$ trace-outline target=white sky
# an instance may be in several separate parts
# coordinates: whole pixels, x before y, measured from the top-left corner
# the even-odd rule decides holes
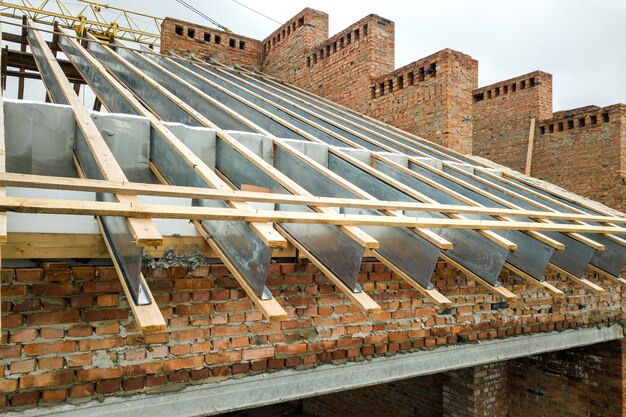
[[[237,0],[283,23],[307,6],[328,13],[330,18],[330,35],[334,34],[372,12],[396,22],[396,68],[445,48],[451,48],[470,55],[479,61],[479,86],[485,85],[536,70],[541,70],[554,74],[554,108],[560,110],[594,104],[602,106],[626,101],[626,0],[428,0],[344,1],[336,0]],[[231,0],[185,0],[189,3],[236,33],[261,40],[277,28],[278,24],[254,13]],[[161,16],[170,16],[210,26],[208,22],[173,0],[136,0],[132,1],[106,0],[108,4]]]

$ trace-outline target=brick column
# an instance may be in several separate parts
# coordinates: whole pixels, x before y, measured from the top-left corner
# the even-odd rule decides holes
[[[483,365],[470,368],[466,368],[446,373],[448,377],[443,386],[443,417],[506,417],[508,408],[507,363],[503,361],[491,364]]]

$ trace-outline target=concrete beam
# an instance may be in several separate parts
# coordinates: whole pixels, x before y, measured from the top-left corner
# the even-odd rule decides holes
[[[67,404],[59,406],[32,409],[17,413],[5,413],[5,417],[65,416],[102,417],[113,415],[117,417],[135,417],[139,415],[166,415],[172,417],[190,417],[210,415],[277,403],[404,379],[533,355],[621,339],[625,336],[620,323],[606,326],[520,336],[476,343],[450,346],[358,362],[353,362],[340,365],[327,365],[305,370],[287,370],[187,387],[179,391],[157,394],[143,394],[132,397],[110,397],[101,402],[95,401],[77,406]]]

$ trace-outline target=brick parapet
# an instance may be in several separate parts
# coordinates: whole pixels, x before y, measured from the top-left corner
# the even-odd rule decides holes
[[[326,363],[340,363],[453,344],[606,323],[624,319],[622,288],[597,277],[592,279],[608,289],[607,294],[593,295],[558,275],[547,275],[548,281],[565,291],[567,297],[558,299],[509,275],[502,275],[503,285],[520,295],[520,299],[506,305],[443,262],[439,262],[432,282],[455,304],[451,309],[439,311],[410,286],[377,263],[363,263],[359,277],[360,284],[382,307],[381,314],[367,317],[310,264],[272,263],[267,285],[289,314],[289,320],[282,322],[269,322],[262,317],[223,265],[203,265],[191,272],[186,266],[143,271],[168,325],[166,333],[142,335],[135,324],[112,266],[2,269],[2,345],[0,349],[0,369],[4,378],[0,383],[0,405],[8,409],[58,402],[76,403],[112,395],[158,391],[186,385],[287,368],[304,369]]]

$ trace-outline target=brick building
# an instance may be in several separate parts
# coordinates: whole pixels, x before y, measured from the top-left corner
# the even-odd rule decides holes
[[[477,89],[478,62],[465,54],[447,49],[395,70],[393,22],[372,14],[329,38],[327,14],[306,8],[262,41],[169,18],[163,20],[161,54],[104,45],[88,35],[82,45],[62,31],[48,44],[29,21],[23,37],[2,36],[31,52],[6,49],[3,68],[27,68],[43,80],[52,104],[3,99],[0,123],[6,143],[6,171],[0,177],[12,179],[1,208],[10,211],[1,278],[2,343],[0,347],[0,409],[8,416],[143,414],[182,416],[210,415],[287,402],[306,416],[540,417],[548,415],[626,417],[623,266],[626,262],[623,215],[601,204],[464,153],[483,156],[518,170],[524,166],[530,119],[537,119],[533,173],[621,209],[612,170],[623,170],[624,105],[552,113],[551,75],[537,72]],[[66,202],[52,202],[36,193],[15,201],[19,185],[45,187],[30,175],[40,174]],[[87,84],[109,112],[87,112],[74,91]],[[585,148],[589,164],[586,174],[550,170],[555,163],[566,167]],[[589,151],[584,142],[597,142],[620,155],[615,158]],[[90,215],[89,221],[61,221],[60,211]],[[219,61],[208,64],[164,55],[169,52]],[[94,201],[96,193],[117,193],[118,201]],[[405,219],[430,219],[429,227],[419,227]],[[586,181],[602,172],[601,189]],[[157,198],[183,199],[171,207]],[[105,228],[111,225],[122,237],[112,238]],[[210,192],[222,195],[222,200],[208,201]],[[127,279],[134,266],[139,282]],[[152,221],[150,212],[170,216]],[[388,223],[373,223],[374,212]],[[37,220],[38,212],[56,216]],[[556,140],[572,149],[563,153]]]

